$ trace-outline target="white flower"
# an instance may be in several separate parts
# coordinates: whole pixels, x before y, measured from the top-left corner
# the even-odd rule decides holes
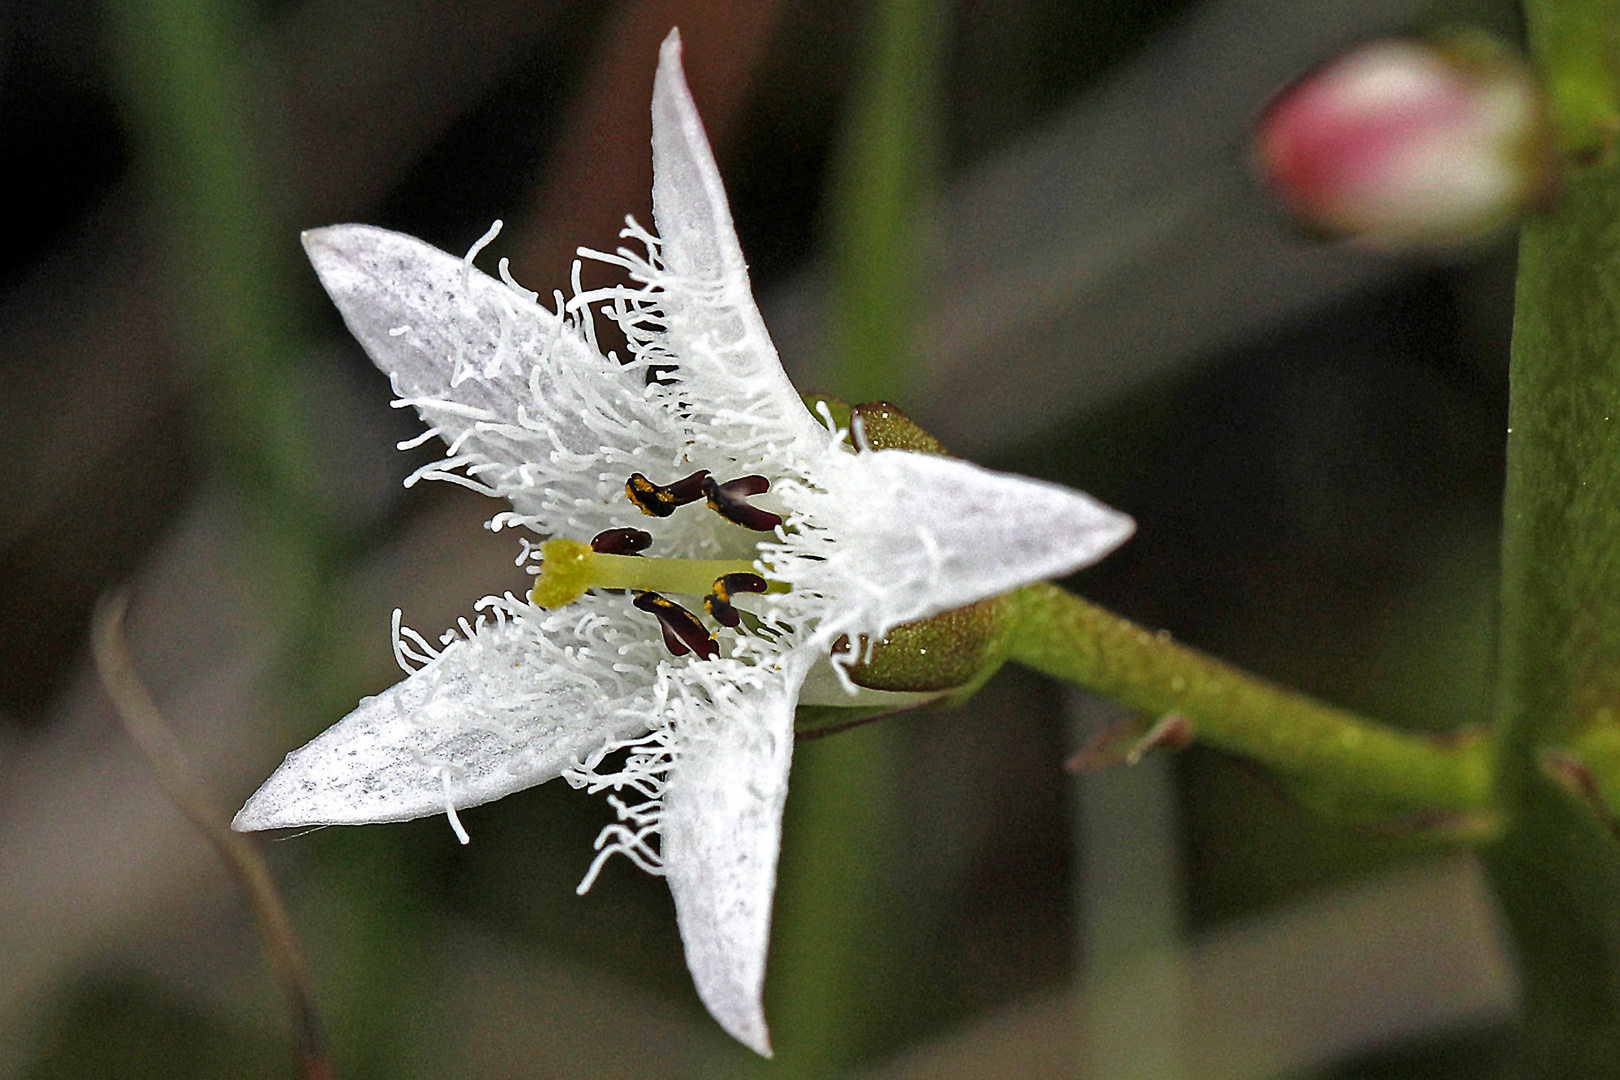
[[[726,1031],[761,1054],[770,1054],[761,994],[796,702],[853,703],[857,689],[828,655],[838,637],[878,639],[888,628],[1090,564],[1129,535],[1131,521],[1080,493],[938,456],[889,451],[855,453],[843,432],[816,420],[785,377],[753,300],[718,173],[682,74],[677,34],[665,41],[653,94],[656,239],[633,224],[624,232],[647,250],[595,256],[624,268],[634,284],[577,294],[553,313],[510,279],[503,260],[499,281],[451,257],[404,235],[352,224],[305,233],[310,259],[358,340],[450,451],[412,478],[448,479],[511,502],[491,523],[555,539],[523,550],[542,561],[535,598],[491,597],[436,649],[396,622],[396,651],[409,676],[288,757],[235,818],[238,830],[404,820],[440,812],[454,813],[561,775],[575,785],[608,790],[619,820],[604,831],[584,889],[606,856],[616,852],[669,879],[690,970],[701,998]],[[764,475],[770,491],[749,497],[708,484],[709,497],[764,531],[733,523],[696,501],[655,519],[626,496],[634,473],[665,486],[700,469],[716,481]],[[734,571],[769,579],[770,593],[731,593],[742,625],[711,634],[684,609]],[[652,538],[642,557],[596,553],[586,542],[614,529],[642,529]],[[591,307],[619,323],[632,343],[625,363],[596,347]],[[702,654],[674,656],[682,632]],[[589,585],[647,593],[583,592]],[[660,604],[676,637],[667,645]]]

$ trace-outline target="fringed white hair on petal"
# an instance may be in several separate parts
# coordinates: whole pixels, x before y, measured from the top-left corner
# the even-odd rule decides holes
[[[302,240],[312,263],[357,340],[392,382],[401,404],[414,407],[449,446],[448,457],[421,469],[415,477],[450,480],[506,500],[540,532],[551,533],[573,524],[594,530],[632,524],[637,512],[615,496],[629,470],[667,471],[683,459],[688,438],[671,422],[663,403],[648,398],[646,361],[618,362],[602,357],[585,338],[588,310],[564,317],[539,304],[527,290],[509,285],[415,238],[368,225],[342,225],[306,231]]]
[[[505,609],[458,634],[436,654],[419,635],[402,634],[397,653],[417,667],[406,679],[378,695],[364,699],[352,713],[287,758],[238,813],[232,826],[243,831],[295,826],[401,821],[482,804],[553,778],[606,741],[643,733],[651,723],[649,688],[637,677],[615,669],[619,645],[639,644],[643,637],[634,626],[612,625],[590,613],[591,599],[563,613],[536,613],[508,597]]]
[[[802,469],[802,454],[826,446],[829,433],[814,418],[788,379],[753,298],[744,256],[738,243],[720,175],[682,69],[680,36],[673,29],[662,44],[653,93],[653,202],[664,272],[656,281],[666,322],[666,345],[679,360],[678,376],[689,388],[701,421],[718,430],[709,433],[720,441],[747,447],[751,456],[769,468]],[[781,453],[790,449],[800,455],[798,461]]]

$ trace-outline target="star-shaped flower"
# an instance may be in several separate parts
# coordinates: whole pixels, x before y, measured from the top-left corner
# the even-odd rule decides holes
[[[235,818],[239,830],[394,821],[445,812],[463,837],[455,812],[563,775],[572,785],[609,790],[619,821],[603,831],[586,886],[612,852],[668,878],[689,965],[701,999],[727,1032],[763,1055],[770,1053],[761,995],[796,703],[853,704],[869,695],[848,674],[862,647],[893,627],[1074,570],[1099,558],[1130,534],[1131,521],[1081,493],[931,454],[853,448],[848,433],[810,412],[785,376],[755,304],[718,173],[682,73],[677,34],[663,45],[653,96],[656,238],[632,224],[624,232],[646,250],[594,256],[623,268],[632,284],[576,293],[553,312],[510,279],[503,259],[497,281],[460,260],[401,234],[353,224],[306,232],[303,242],[322,282],[397,393],[449,446],[448,456],[412,476],[452,480],[512,504],[490,522],[552,539],[523,543],[524,560],[541,564],[531,596],[490,597],[437,647],[396,623],[396,654],[409,675],[291,755]],[[593,307],[625,330],[630,357],[604,356],[595,341]],[[701,603],[720,628],[713,631],[685,605]]]

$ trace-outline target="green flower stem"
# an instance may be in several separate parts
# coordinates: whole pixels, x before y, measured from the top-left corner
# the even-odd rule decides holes
[[[1620,439],[1620,179],[1611,172],[1574,183],[1559,215],[1527,222],[1522,235],[1512,363],[1504,527],[1499,716],[1503,746],[1516,747],[1539,741],[1566,742],[1620,706]]]
[[[1154,715],[1179,714],[1190,722],[1195,739],[1270,766],[1314,793],[1368,808],[1461,815],[1479,813],[1490,806],[1490,772],[1487,744],[1479,739],[1438,740],[1393,729],[1321,703],[1241,671],[1104,610],[1050,584],[1036,584],[1014,593],[1016,606],[1009,643],[1010,658],[1046,674],[1096,690],[1132,708]]]

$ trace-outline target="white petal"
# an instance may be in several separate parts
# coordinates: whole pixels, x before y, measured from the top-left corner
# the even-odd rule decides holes
[[[1002,473],[943,456],[889,450],[855,455],[829,455],[816,479],[823,491],[785,484],[783,498],[820,528],[805,529],[802,542],[790,536],[781,557],[773,559],[776,571],[799,590],[831,598],[816,635],[822,642],[844,632],[879,633],[896,624],[954,608],[1037,581],[1060,577],[1100,559],[1132,534],[1134,521],[1083,493],[1058,485]]]
[[[701,999],[726,1032],[765,1057],[772,1054],[761,1002],[776,869],[792,748],[795,696],[812,656],[805,652],[789,657],[784,670],[748,669],[739,683],[710,689],[715,699],[700,710],[689,699],[673,718],[678,748],[663,794],[662,855],[692,976]]]
[[[677,31],[671,31],[662,46],[653,95],[654,216],[662,246],[661,255],[667,274],[656,282],[665,292],[658,302],[667,318],[669,352],[678,360],[678,376],[689,387],[695,420],[720,429],[709,433],[714,441],[733,447],[734,456],[772,471],[784,467],[771,460],[768,447],[803,437],[822,439],[825,434],[786,377],[752,295],[744,257],[737,240],[722,182],[681,66],[681,42]]]
[[[716,283],[746,277],[746,265],[737,242],[725,192],[703,126],[684,77],[679,30],[672,30],[662,44],[652,99],[655,219],[669,268],[678,275]]]
[[[509,498],[520,513],[543,515],[552,529],[579,508],[618,502],[624,477],[642,461],[677,462],[681,440],[664,408],[646,400],[644,371],[603,359],[570,322],[457,258],[411,237],[371,226],[341,225],[304,232],[303,244],[322,282],[367,353],[453,449],[446,467],[459,467],[493,493]]]
[[[355,711],[289,757],[238,812],[232,827],[242,831],[298,826],[399,821],[481,804],[555,777],[573,760],[612,740],[647,730],[650,712],[634,684],[614,683],[610,665],[568,660],[563,647],[572,645],[574,657],[586,642],[548,620],[545,627],[526,621],[483,624],[472,637],[453,642],[434,660],[386,692],[363,700]],[[650,672],[639,682],[651,684]]]

